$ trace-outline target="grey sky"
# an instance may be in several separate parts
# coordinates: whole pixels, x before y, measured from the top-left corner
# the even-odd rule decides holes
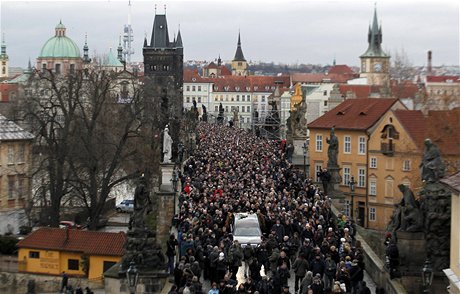
[[[367,31],[373,16],[374,1],[355,0],[253,1],[248,0],[200,1],[148,1],[132,0],[132,25],[134,32],[135,61],[142,61],[142,46],[145,33],[150,38],[154,15],[154,4],[158,5],[157,12],[162,15],[166,2],[168,26],[171,39],[180,25],[186,60],[212,60],[220,54],[223,60],[231,60],[235,53],[238,30],[241,30],[242,48],[247,60],[271,62],[294,63],[331,64],[335,55],[338,64],[359,65],[359,56],[367,49]],[[26,67],[29,56],[34,63],[45,41],[54,35],[54,28],[61,18],[67,29],[67,35],[79,45],[81,52],[86,31],[91,56],[95,51],[99,54],[107,53],[112,46],[115,51],[118,44],[118,37],[127,21],[128,1],[1,1],[1,31],[5,33],[10,65]],[[459,2],[454,0],[432,1],[387,1],[377,1],[378,18],[383,30],[383,48],[391,54],[398,50],[404,49],[413,65],[426,65],[426,51],[433,50],[433,65],[459,65]]]

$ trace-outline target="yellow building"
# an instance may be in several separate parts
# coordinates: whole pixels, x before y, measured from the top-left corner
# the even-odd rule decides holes
[[[452,192],[451,197],[451,228],[450,251],[450,267],[443,270],[449,280],[450,285],[450,289],[449,293],[454,294],[460,294],[460,266],[459,268],[460,260],[460,232],[459,228],[460,220],[460,172],[440,181],[447,185],[448,189]]]
[[[18,243],[19,252],[18,257],[19,271],[25,273],[59,275],[63,272],[73,276],[87,276],[89,280],[97,280],[102,279],[103,273],[115,264],[120,261],[124,253],[124,246],[126,239],[125,233],[115,233],[53,228],[40,228]]]
[[[338,161],[341,179],[339,186],[345,197],[344,213],[354,219],[362,226],[375,228],[380,226],[376,213],[377,204],[371,205],[370,192],[367,181],[369,177],[372,152],[374,137],[381,137],[380,131],[376,128],[387,112],[398,109],[405,109],[404,105],[396,99],[378,98],[380,99],[348,99],[308,125],[310,133],[309,147],[310,157],[310,174],[314,176],[314,180],[318,182],[317,173],[321,168],[327,168],[328,154],[328,147],[327,140],[330,135],[331,128],[335,126],[335,134],[339,139]],[[353,193],[349,185],[352,177],[356,183]]]
[[[311,174],[315,175],[318,170],[327,166],[327,147],[326,140],[329,136],[330,128],[335,125],[335,133],[339,140],[339,146],[338,162],[341,169],[340,174],[342,178],[341,189],[346,196],[345,203],[345,214],[353,217],[360,224],[372,229],[385,230],[394,211],[394,205],[399,204],[402,198],[402,194],[397,186],[401,184],[408,186],[416,195],[422,185],[419,168],[424,151],[424,140],[429,137],[439,148],[447,167],[446,175],[460,171],[460,108],[449,111],[431,111],[424,115],[422,111],[407,110],[397,99],[370,99],[348,99],[318,119],[309,124],[310,134],[310,156]],[[352,194],[348,184],[352,176],[355,181],[355,190]]]

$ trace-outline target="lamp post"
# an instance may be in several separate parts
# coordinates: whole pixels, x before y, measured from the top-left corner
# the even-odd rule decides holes
[[[351,206],[350,210],[351,218],[354,219],[354,211],[353,213],[354,205],[354,196],[355,186],[356,182],[355,181],[354,176],[351,176],[351,178],[348,183],[349,187],[350,187],[351,201]]]
[[[305,141],[302,147],[303,151],[304,163],[303,162],[305,174],[306,178],[308,178],[308,174],[306,162],[306,158],[308,149],[308,146],[306,142]]]
[[[176,167],[173,171],[172,178],[171,180],[173,185],[174,197],[174,207],[173,209],[174,213],[173,213],[175,218],[176,212],[176,202],[178,178],[178,172]]]
[[[429,257],[427,257],[427,258],[422,269],[422,277],[423,293],[430,293],[430,286],[431,286],[434,274],[433,269],[431,265],[431,261]]]
[[[137,285],[138,283],[139,273],[137,269],[134,261],[132,261],[130,262],[130,266],[128,269],[126,273],[128,283],[129,291],[130,289],[130,294],[135,294],[136,292]]]

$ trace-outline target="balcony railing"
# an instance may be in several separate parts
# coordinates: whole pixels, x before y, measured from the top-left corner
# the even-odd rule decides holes
[[[395,144],[394,143],[390,141],[391,142],[381,142],[381,152],[385,155],[390,156],[394,155],[395,148]]]

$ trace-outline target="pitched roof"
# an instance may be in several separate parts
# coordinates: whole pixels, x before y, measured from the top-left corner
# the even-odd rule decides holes
[[[426,79],[427,82],[438,83],[445,83],[449,82],[456,83],[460,83],[460,77],[458,76],[427,76]]]
[[[440,181],[446,184],[452,188],[453,189],[457,191],[457,193],[460,193],[460,172],[458,172],[448,177],[441,179]]]
[[[314,121],[308,124],[308,128],[331,129],[334,125],[336,129],[361,130],[366,130],[375,124],[399,99],[381,98],[369,98],[367,99],[348,99],[343,102]]]
[[[126,241],[126,236],[124,232],[117,233],[101,232],[81,230],[53,228],[45,227],[47,228],[41,228],[33,232],[28,236],[16,244],[20,248],[27,248],[64,251],[79,252],[90,255],[99,255],[122,256],[124,253],[124,245]]]
[[[24,130],[12,121],[8,120],[7,118],[0,114],[0,141],[4,141],[25,140],[32,140],[34,137],[34,135]]]
[[[293,73],[292,75],[292,79],[293,83],[301,82],[302,83],[344,83],[360,75],[356,74],[346,74],[328,73],[330,74],[322,73]]]
[[[439,148],[443,155],[460,155],[460,108],[456,108],[452,110],[430,111],[425,115],[420,111],[410,110],[395,110],[394,113],[397,118],[414,141],[420,151],[424,151],[424,140],[429,137]]]
[[[347,65],[333,65],[328,71],[329,74],[341,74],[339,75],[348,74],[355,74],[355,72]]]

